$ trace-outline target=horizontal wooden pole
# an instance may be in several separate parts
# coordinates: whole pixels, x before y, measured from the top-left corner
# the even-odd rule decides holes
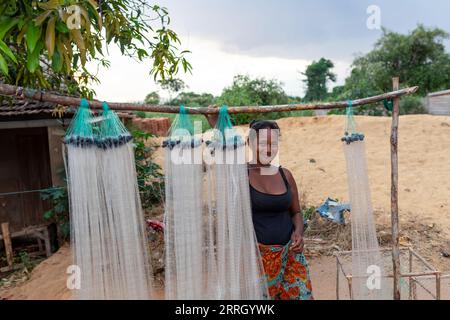
[[[0,84],[0,95],[9,96],[14,96],[20,99],[27,99],[53,103],[65,106],[70,106],[77,107],[80,103],[81,99],[79,98],[59,95],[54,93],[4,84]],[[283,112],[309,110],[325,110],[339,108],[346,108],[348,104],[347,100],[337,102],[322,102],[307,104],[294,104],[261,106],[250,106],[228,107],[228,113],[258,113]],[[110,108],[119,111],[138,111],[168,113],[179,113],[179,106],[170,106],[145,104],[129,103],[107,102]],[[371,97],[353,100],[353,107],[361,106],[415,93],[419,88],[415,86]],[[216,114],[220,111],[217,105],[211,105],[210,106],[197,108],[186,107],[187,112],[191,114]],[[102,101],[94,100],[90,100],[90,107],[94,109],[102,109]]]

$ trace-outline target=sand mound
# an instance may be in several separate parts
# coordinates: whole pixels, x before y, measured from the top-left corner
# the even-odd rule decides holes
[[[72,295],[71,291],[67,289],[66,282],[68,274],[66,274],[67,267],[72,264],[71,252],[69,246],[65,245],[57,252],[48,259],[39,264],[31,273],[29,280],[15,287],[2,289],[0,292],[0,299],[26,299],[32,300],[36,299],[43,300],[66,300],[71,299]]]
[[[448,239],[450,236],[450,116],[411,115],[400,117],[399,136],[399,207],[401,220],[407,222],[412,220],[440,226]],[[292,172],[302,192],[306,193],[308,205],[319,205],[329,197],[336,198],[342,201],[348,201],[347,182],[344,154],[340,140],[344,132],[345,116],[284,118],[278,121],[281,131],[279,163]],[[379,117],[357,116],[356,120],[359,130],[366,135],[367,160],[374,210],[379,213],[378,222],[390,224],[390,140],[391,118]],[[160,147],[155,154],[155,161],[162,166],[164,154]],[[163,138],[158,138],[154,140],[159,146]]]
[[[399,206],[401,221],[419,220],[429,225],[433,223],[441,227],[446,236],[450,237],[450,153],[450,117],[443,117],[423,115],[401,116],[399,130]],[[339,140],[343,132],[345,117],[339,116],[303,118],[288,118],[279,121],[282,137],[280,143],[280,163],[292,171],[300,186],[306,193],[308,201],[314,205],[321,204],[328,196],[348,202],[345,162],[342,146]],[[355,117],[360,131],[366,134],[367,159],[374,209],[383,216],[378,217],[381,222],[390,223],[390,133],[391,119],[382,117]]]

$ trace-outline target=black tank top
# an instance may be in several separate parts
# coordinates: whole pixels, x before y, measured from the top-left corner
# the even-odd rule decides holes
[[[279,195],[274,195],[261,192],[257,190],[249,183],[250,187],[250,191],[252,211],[253,222],[258,242],[265,245],[286,245],[290,240],[294,227],[289,209],[292,202],[292,194],[290,186],[282,169],[279,166],[279,171],[286,187],[286,193]]]

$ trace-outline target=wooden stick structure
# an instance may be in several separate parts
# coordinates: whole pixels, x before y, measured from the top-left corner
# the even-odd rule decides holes
[[[418,91],[418,86],[399,89],[399,78],[393,78],[393,91],[379,95],[355,100],[352,101],[353,107],[358,107],[387,100],[393,100],[391,136],[391,214],[392,240],[392,252],[394,287],[394,291],[393,295],[394,299],[400,299],[400,276],[399,231],[398,204],[398,135],[399,113],[399,101],[402,96],[412,94]],[[12,96],[18,99],[25,99],[53,103],[65,106],[78,107],[81,100],[80,98],[60,95],[54,93],[4,84],[0,84],[0,95],[7,96]],[[231,107],[227,108],[229,113],[258,113],[283,112],[309,110],[319,110],[340,109],[348,107],[348,101],[341,101],[337,102],[322,102],[307,104],[294,104],[263,106],[251,106]],[[170,113],[179,113],[179,106],[171,106],[144,104],[108,102],[109,108],[118,111],[136,111]],[[188,114],[200,114],[205,115],[209,122],[213,123],[219,112],[219,108],[214,105],[198,108],[186,107]],[[102,109],[102,102],[97,100],[91,100],[89,103],[91,108],[96,109]],[[348,285],[351,287],[351,280]]]
[[[392,239],[392,249],[393,271],[393,296],[394,300],[400,300],[400,274],[401,270],[400,265],[399,238],[399,229],[398,206],[398,136],[399,114],[399,97],[395,97],[393,103],[391,137],[391,217]],[[393,90],[398,90],[399,86],[399,78],[393,78]]]
[[[66,106],[78,107],[81,101],[81,98],[65,96],[39,90],[26,88],[4,84],[0,84],[0,95],[7,96],[14,96],[20,99],[26,99],[53,103]],[[342,101],[338,102],[320,102],[313,104],[292,104],[264,106],[250,106],[228,107],[228,113],[258,113],[283,112],[309,110],[326,110],[340,108],[346,108],[348,105],[348,101]],[[138,111],[168,113],[179,113],[179,106],[171,106],[144,104],[128,103],[107,102],[110,109],[118,111]],[[363,106],[364,105],[388,100],[415,93],[419,88],[415,86],[371,97],[353,100],[353,107]],[[215,104],[210,106],[197,108],[187,107],[185,108],[189,114],[194,114],[213,115],[219,113],[219,109]],[[102,109],[102,101],[92,99],[89,103],[92,109]]]
[[[8,269],[12,270],[14,261],[13,260],[13,254],[12,243],[10,233],[9,224],[10,223],[6,222],[1,224],[2,237],[4,242],[7,263],[8,265]]]

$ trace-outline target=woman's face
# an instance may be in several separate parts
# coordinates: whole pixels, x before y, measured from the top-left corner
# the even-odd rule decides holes
[[[259,163],[266,165],[270,164],[277,155],[278,154],[279,130],[277,129],[265,128],[267,129],[261,129],[250,133],[250,146],[254,155]]]

